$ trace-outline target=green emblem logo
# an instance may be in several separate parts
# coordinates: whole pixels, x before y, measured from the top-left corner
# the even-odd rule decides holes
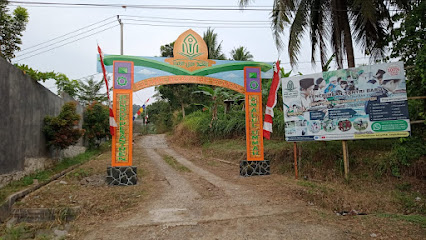
[[[182,52],[178,53],[190,59],[191,60],[199,56],[205,54],[203,53],[199,53],[199,45],[197,39],[191,34],[190,34],[183,40],[182,45]]]
[[[294,84],[291,80],[287,83],[287,90],[290,91],[294,90],[295,89]]]
[[[249,85],[250,85],[250,89],[255,90],[259,87],[259,85],[257,81],[251,81]]]
[[[117,79],[117,83],[119,86],[123,86],[127,85],[127,78],[125,77],[118,77]]]

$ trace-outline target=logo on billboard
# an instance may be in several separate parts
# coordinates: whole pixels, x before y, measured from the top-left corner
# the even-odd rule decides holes
[[[289,82],[287,84],[287,89],[285,90],[292,91],[295,89],[294,84],[290,79]]]
[[[392,76],[398,75],[400,71],[400,67],[396,65],[390,65],[387,70],[388,70],[388,73]]]
[[[285,89],[283,89],[283,97],[290,98],[297,98],[298,96],[298,92],[292,80],[289,80],[287,84]]]

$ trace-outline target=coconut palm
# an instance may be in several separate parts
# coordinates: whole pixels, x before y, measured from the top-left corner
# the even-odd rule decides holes
[[[172,43],[164,45],[163,45],[160,47],[161,57],[173,57],[173,53],[174,45],[175,42],[172,42]]]
[[[343,57],[346,56],[349,67],[355,67],[354,51],[352,40],[354,39],[366,54],[376,59],[384,57],[387,43],[386,38],[392,22],[389,12],[389,6],[404,3],[411,0],[391,1],[361,0],[275,0],[271,16],[273,32],[277,47],[282,47],[281,36],[286,26],[290,24],[290,32],[288,46],[288,51],[290,59],[292,65],[296,65],[301,47],[301,39],[306,30],[310,29],[309,33],[312,53],[311,59],[314,64],[315,60],[315,55],[318,48],[319,50],[322,67],[324,67],[327,61],[327,54],[326,42],[330,43],[332,50],[339,68],[343,68]],[[240,7],[248,6],[249,0],[240,0]]]
[[[232,59],[230,60],[243,61],[252,61],[253,59],[253,55],[250,54],[250,53],[245,47],[241,46],[237,48],[234,48],[231,52]]]
[[[219,44],[218,45],[217,34],[218,33],[214,33],[214,29],[212,29],[209,27],[205,33],[203,35],[203,39],[205,42],[207,46],[208,50],[208,58],[211,59],[225,60],[226,58],[221,49],[223,47],[221,46],[222,42]]]

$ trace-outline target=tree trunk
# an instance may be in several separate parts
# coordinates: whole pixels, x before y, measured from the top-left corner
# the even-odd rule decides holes
[[[181,103],[182,112],[183,120],[185,117],[185,112],[184,105],[185,104]]]
[[[343,22],[342,21],[343,26],[344,42],[347,57],[348,67],[350,68],[355,67],[354,50],[353,46],[352,39],[351,31],[349,23],[348,13],[346,10],[345,14],[342,14]],[[347,4],[346,0],[344,4],[344,9],[347,10],[348,10]]]

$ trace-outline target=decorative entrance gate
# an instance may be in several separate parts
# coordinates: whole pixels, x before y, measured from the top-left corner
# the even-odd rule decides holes
[[[117,124],[115,135],[112,141],[112,159],[111,166],[107,170],[107,182],[111,185],[132,185],[137,183],[137,169],[132,164],[132,107],[133,103],[132,93],[141,89],[157,85],[191,83],[212,85],[230,89],[245,94],[246,124],[247,160],[240,162],[240,175],[244,176],[261,175],[268,175],[270,171],[269,161],[264,160],[263,147],[263,135],[261,78],[272,78],[272,63],[250,62],[219,60],[208,59],[208,51],[205,42],[197,33],[190,29],[179,36],[174,45],[174,58],[141,57],[117,55],[109,55],[104,57],[104,63],[113,73],[114,86],[113,99],[113,108]]]

